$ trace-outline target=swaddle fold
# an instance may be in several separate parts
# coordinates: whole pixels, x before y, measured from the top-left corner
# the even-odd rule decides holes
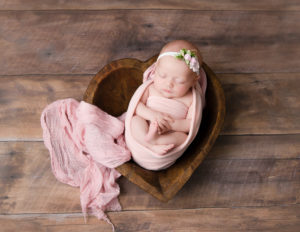
[[[188,110],[188,108],[184,103],[174,99],[171,99],[159,96],[149,96],[147,100],[146,104],[149,108],[160,112],[169,114],[172,118],[177,119],[183,119],[186,117]]]

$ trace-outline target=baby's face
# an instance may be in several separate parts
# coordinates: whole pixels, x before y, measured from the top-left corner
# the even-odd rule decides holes
[[[195,77],[197,76],[189,68],[187,64],[183,61],[170,56],[165,56],[160,59],[157,63],[154,75],[154,85],[155,89],[159,91],[164,97],[171,98],[176,98],[184,96],[193,85],[194,85],[196,81]]]

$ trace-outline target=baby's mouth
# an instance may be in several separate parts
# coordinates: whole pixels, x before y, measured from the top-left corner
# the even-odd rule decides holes
[[[166,89],[164,89],[162,90],[168,93],[171,93],[171,91]]]

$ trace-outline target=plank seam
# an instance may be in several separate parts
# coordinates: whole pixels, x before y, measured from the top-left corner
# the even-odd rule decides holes
[[[230,10],[214,10],[206,9],[208,10],[202,9],[192,9],[176,8],[178,9],[170,8],[126,8],[128,9],[120,8],[111,8],[109,9],[40,9],[36,10],[32,9],[10,9],[0,10],[0,13],[5,12],[50,12],[48,13],[55,12],[60,12],[58,13],[65,12],[103,12],[124,11],[179,11],[200,12],[247,12],[268,13],[282,13],[289,12],[300,13],[300,10],[277,10],[279,9],[273,10],[267,10],[263,9],[263,10],[258,9]]]
[[[105,212],[113,213],[132,212],[140,212],[169,211],[176,211],[180,210],[181,211],[188,210],[192,210],[211,209],[248,209],[246,208],[253,209],[271,208],[286,207],[300,206],[299,202],[294,204],[281,204],[277,205],[261,206],[244,206],[224,207],[211,207],[191,208],[186,208],[166,209],[155,209],[137,210],[139,209],[131,210],[111,211],[107,211]],[[19,216],[42,215],[77,215],[79,216],[84,215],[80,212],[76,212],[72,213],[24,213],[10,214],[6,214],[0,213],[0,216],[16,216],[21,215]],[[89,216],[93,216],[90,213]]]
[[[39,73],[29,74],[31,73],[23,74],[0,74],[0,78],[9,77],[19,77],[30,76],[28,77],[37,76],[87,76],[96,75],[98,71],[94,73],[81,73],[83,74],[77,73],[58,73],[53,74],[49,73]],[[300,74],[300,72],[294,71],[295,72],[291,71],[273,72],[217,72],[215,71],[216,74],[223,75],[246,75],[251,75],[270,74]],[[100,70],[102,67],[99,69]]]

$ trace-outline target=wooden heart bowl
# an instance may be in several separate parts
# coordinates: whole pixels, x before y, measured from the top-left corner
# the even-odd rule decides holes
[[[171,199],[183,186],[188,180],[197,167],[199,166],[212,147],[223,125],[225,114],[225,98],[223,90],[218,79],[212,70],[204,63],[203,66],[207,76],[206,105],[203,111],[202,121],[197,135],[191,144],[181,157],[170,167],[165,170],[157,171],[152,171],[144,169],[131,160],[116,168],[125,177],[138,186],[158,199],[165,202]],[[115,116],[119,116],[126,111],[131,98],[138,86],[142,84],[143,73],[150,65],[156,61],[157,55],[144,62],[135,59],[127,58],[114,61],[108,64],[97,73],[90,82],[82,100],[97,106],[111,115]]]

